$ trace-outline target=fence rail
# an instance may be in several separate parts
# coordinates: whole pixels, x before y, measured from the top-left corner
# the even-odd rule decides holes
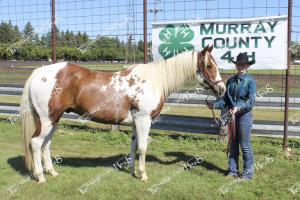
[[[112,62],[132,63],[152,61],[151,49],[152,45],[151,36],[152,22],[161,22],[181,20],[187,20],[260,17],[280,15],[289,15],[288,43],[288,59],[299,60],[300,56],[300,22],[299,18],[300,2],[289,0],[173,0],[118,0],[114,1],[96,0],[33,0],[29,1],[21,0],[12,0],[8,1],[0,1],[0,59],[5,60],[13,66],[9,71],[6,67],[2,79],[8,78],[8,84],[18,84],[24,82],[19,77],[25,78],[21,73],[29,74],[32,69],[25,67],[22,72],[14,69],[13,63],[25,60],[32,61],[53,62],[63,60],[73,61]],[[273,95],[279,97],[279,101],[269,98],[268,105],[285,107],[286,113],[284,120],[285,146],[287,146],[288,107],[299,108],[298,100],[300,93],[299,84],[300,68],[294,66],[285,71],[265,70],[254,75],[260,87],[269,84],[276,86],[276,91]],[[223,72],[222,76],[228,78],[229,72]],[[9,79],[13,73],[16,77]],[[289,97],[291,101],[283,101]],[[194,102],[200,103],[201,99]]]
[[[185,104],[197,106],[198,105],[205,105],[205,100],[207,99],[208,95],[204,94],[197,94],[197,93],[196,89],[192,91],[179,91],[178,93],[174,93],[169,96],[166,102],[169,103],[176,105],[181,104]],[[280,96],[280,94],[274,94],[274,93],[267,96],[258,97],[256,101],[256,104],[255,109],[256,107],[263,108],[261,107],[267,108],[278,109],[282,109],[285,100],[283,96]],[[16,87],[13,85],[4,85],[0,84],[0,95],[17,95],[17,96],[21,95],[23,91],[23,87],[22,86]],[[300,95],[299,97],[293,98],[289,98],[290,107],[288,108],[296,110],[300,109]],[[211,100],[215,100],[217,99],[213,96],[209,99]],[[10,105],[14,105],[16,104],[12,104]],[[1,106],[1,101],[0,104]]]
[[[181,132],[200,133],[213,134],[220,135],[220,127],[217,126],[212,118],[202,117],[196,117],[173,115],[166,114],[162,114],[159,118],[153,121],[152,126],[153,129],[167,130]],[[262,135],[271,136],[282,135],[283,127],[283,122],[266,120],[254,120],[253,133]],[[180,106],[180,104],[195,106],[200,104],[204,105],[206,97],[205,95],[193,94],[179,93],[177,94],[171,94],[167,101],[167,105],[171,105]],[[0,114],[18,115],[20,111],[19,104],[15,103],[0,103]],[[15,95],[19,96],[22,94],[23,88],[5,87],[0,87],[0,95]],[[300,126],[290,121],[289,124],[289,132],[290,136],[300,136]],[[80,116],[74,113],[64,113],[63,118],[75,120],[80,121]],[[300,98],[293,100],[295,101],[290,103],[296,103],[296,107],[290,107],[293,109],[300,109]],[[178,103],[173,104],[170,102],[175,102],[179,99],[183,99]],[[14,117],[16,118],[11,119],[18,119],[18,117]],[[269,108],[268,104],[266,108]]]
[[[200,134],[207,134],[220,135],[220,128],[214,122],[212,118],[199,117],[183,116],[163,114],[155,121],[154,120],[151,128],[161,130],[165,130],[179,132],[184,132]],[[279,136],[282,135],[283,127],[284,129],[282,122],[278,122],[263,120],[254,120],[252,131],[253,135],[275,136]],[[15,123],[19,118],[18,116],[21,109],[17,106],[4,106],[0,105],[0,115],[12,115],[8,119],[11,123]],[[295,137],[300,137],[300,126],[294,126],[290,121],[289,132],[290,136]],[[75,120],[78,122],[86,123],[80,120],[80,116],[74,113],[64,113],[62,118]]]

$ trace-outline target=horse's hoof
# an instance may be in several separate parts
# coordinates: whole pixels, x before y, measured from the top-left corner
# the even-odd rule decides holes
[[[39,177],[38,180],[38,184],[42,184],[46,182],[46,179],[43,177]]]
[[[54,170],[50,172],[50,173],[52,177],[56,177],[60,174]]]
[[[53,177],[55,177],[59,175],[60,174],[53,169],[49,170],[44,171],[49,174]]]
[[[38,184],[41,184],[46,182],[46,180],[44,176],[43,172],[39,173],[34,173],[34,175],[35,179],[38,181]]]
[[[141,179],[142,182],[147,182],[149,178],[147,176],[143,176]]]

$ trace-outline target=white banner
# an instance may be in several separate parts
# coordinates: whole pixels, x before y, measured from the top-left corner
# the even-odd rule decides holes
[[[247,52],[250,60],[255,59],[256,63],[250,69],[286,69],[287,65],[287,16],[270,17],[245,19],[208,20],[193,21],[159,22],[153,23],[152,36],[152,51],[154,60],[163,58],[165,59],[173,56],[181,52],[189,50],[201,50],[207,45],[213,45],[214,49],[212,53],[219,67],[225,69],[235,69],[234,65],[230,60],[231,57],[235,60],[239,52]]]

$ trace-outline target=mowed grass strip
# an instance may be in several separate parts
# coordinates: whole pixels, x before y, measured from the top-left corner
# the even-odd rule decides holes
[[[0,103],[11,103],[20,104],[21,100],[21,96],[19,95],[0,95]]]
[[[61,158],[61,163],[55,165],[56,170],[61,174],[55,178],[46,175],[47,183],[38,186],[36,182],[26,177],[27,173],[24,169],[22,158],[23,152],[21,143],[20,124],[11,124],[2,120],[0,124],[0,149],[0,166],[1,170],[0,177],[0,183],[1,199],[199,199],[203,200],[214,199],[297,199],[300,193],[293,195],[288,189],[299,182],[300,172],[299,168],[300,162],[300,140],[293,139],[294,150],[291,158],[286,158],[282,152],[281,139],[260,138],[252,137],[256,164],[255,177],[251,182],[234,183],[233,179],[229,179],[224,176],[227,167],[226,144],[218,142],[217,137],[204,135],[181,134],[170,132],[161,132],[151,131],[151,141],[149,145],[147,157],[147,171],[150,178],[148,182],[144,183],[130,175],[127,167],[123,170],[113,172],[99,179],[89,186],[87,191],[83,196],[78,189],[89,181],[97,180],[97,176],[101,176],[119,159],[130,151],[131,131],[111,131],[72,124],[61,123],[53,138],[52,147],[52,157]],[[199,165],[175,175],[174,174],[183,168],[185,162],[195,156],[201,157],[204,161]],[[218,188],[230,185],[227,191],[223,196]],[[155,185],[159,185],[154,195],[147,190]],[[8,188],[15,189],[12,195]],[[273,160],[266,162],[267,156]]]
[[[1,69],[1,66],[0,69],[1,71],[0,76],[1,84],[16,84],[23,85],[34,69],[39,68],[36,66],[16,66],[18,67]],[[105,65],[101,64],[97,65],[81,65],[91,70],[108,71],[119,71],[123,69],[123,65],[117,64],[110,64],[112,65],[104,64]]]

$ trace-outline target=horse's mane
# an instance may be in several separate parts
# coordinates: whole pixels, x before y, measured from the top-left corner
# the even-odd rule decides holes
[[[170,93],[176,90],[182,85],[185,80],[194,78],[197,67],[197,51],[188,51],[190,52],[185,52],[177,55],[171,58],[164,60],[163,59],[146,64],[141,64],[130,67],[133,73],[138,75],[143,80],[145,80],[152,85],[153,89],[161,94],[163,94],[165,99]]]

